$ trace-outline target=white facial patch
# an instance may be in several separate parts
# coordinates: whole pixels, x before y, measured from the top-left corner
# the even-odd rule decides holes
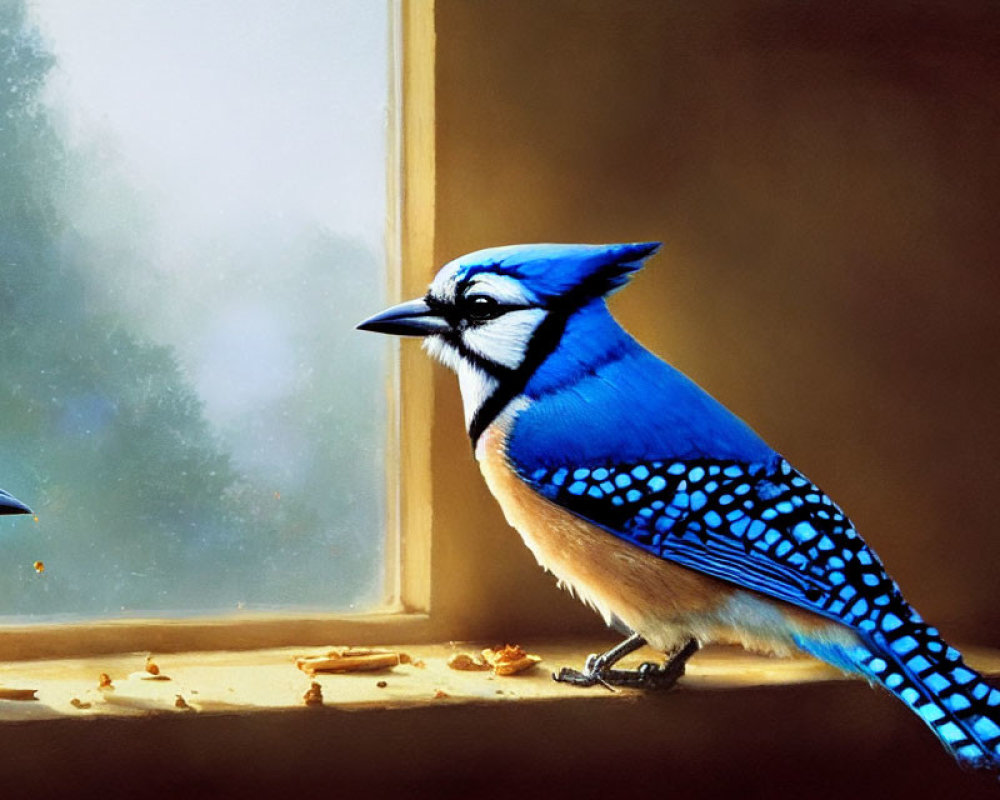
[[[486,272],[475,275],[462,290],[463,297],[479,294],[493,298],[502,306],[515,306],[495,318],[481,321],[469,320],[463,324],[461,350],[441,336],[428,336],[424,342],[424,348],[433,357],[457,373],[463,401],[465,420],[468,429],[477,412],[498,387],[498,380],[489,373],[491,363],[500,368],[515,369],[523,362],[533,335],[548,313],[545,309],[537,307],[538,299],[517,280],[509,276]],[[428,294],[438,302],[449,305],[463,302],[457,295],[463,269],[446,267],[434,278]]]
[[[460,356],[457,350],[448,343],[441,336],[428,336],[423,341],[422,347],[429,355],[437,360],[445,366],[457,373],[459,366]]]
[[[469,429],[476,413],[483,404],[497,388],[498,381],[463,359],[457,371],[462,399],[466,428]]]
[[[431,336],[424,340],[424,349],[443,364],[457,373],[461,392],[466,428],[470,427],[473,418],[480,407],[496,389],[497,381],[474,365],[461,357],[458,351],[439,336]]]
[[[452,264],[447,265],[438,272],[428,287],[428,294],[443,303],[453,303],[456,298],[458,281],[457,276],[462,273],[456,271]]]
[[[535,331],[547,314],[546,310],[539,308],[528,308],[509,311],[492,320],[487,321],[469,328],[462,333],[462,340],[465,346],[485,360],[512,369],[517,368],[523,361],[532,337]]]

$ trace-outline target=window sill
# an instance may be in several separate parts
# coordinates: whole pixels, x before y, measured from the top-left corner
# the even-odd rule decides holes
[[[366,797],[491,798],[660,796],[695,797],[841,798],[846,797],[995,797],[995,780],[961,772],[919,722],[894,699],[808,660],[772,661],[725,649],[698,653],[677,691],[650,693],[561,686],[550,681],[549,671],[564,664],[580,664],[585,655],[610,641],[568,643],[524,642],[545,661],[530,673],[506,678],[451,671],[444,662],[454,649],[447,645],[405,647],[425,668],[404,665],[383,673],[320,676],[326,706],[306,708],[301,699],[311,680],[292,663],[306,648],[162,655],[156,661],[171,680],[152,684],[122,678],[144,667],[145,654],[0,664],[1,685],[38,688],[37,702],[0,701],[0,750],[5,756],[5,797],[125,796],[228,797],[291,797],[321,790]],[[1000,669],[1000,652],[967,648],[970,662],[989,673]],[[101,671],[116,679],[115,701],[107,702],[96,689]],[[182,695],[194,711],[175,708],[176,694]],[[92,705],[81,710],[70,703],[73,697]]]
[[[463,703],[487,704],[568,699],[611,702],[634,699],[644,693],[626,689],[612,691],[600,686],[584,689],[554,682],[550,673],[565,665],[581,666],[588,654],[606,649],[613,641],[527,643],[526,650],[544,657],[538,666],[514,676],[497,676],[489,672],[467,672],[448,668],[446,661],[454,652],[478,653],[483,644],[460,643],[398,647],[416,662],[381,671],[309,676],[295,666],[296,656],[323,654],[324,648],[282,648],[247,651],[192,652],[167,654],[154,658],[162,674],[155,680],[143,679],[146,653],[104,655],[61,660],[0,662],[0,690],[36,690],[35,700],[0,700],[0,722],[83,717],[125,717],[161,714],[238,713],[299,709],[305,706],[303,695],[314,680],[321,685],[325,707],[344,709],[384,708]],[[734,648],[709,648],[697,654],[688,665],[682,684],[683,692],[769,687],[851,680],[828,666],[808,658],[776,659],[756,656]],[[1000,673],[1000,650],[966,649],[971,663],[985,673]],[[658,653],[644,648],[620,662],[622,667],[634,666],[646,660],[657,660]],[[101,672],[113,679],[113,689],[98,688]]]

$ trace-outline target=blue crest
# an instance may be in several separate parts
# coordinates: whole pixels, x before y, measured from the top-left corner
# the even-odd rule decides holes
[[[600,245],[543,243],[504,246],[475,251],[451,262],[442,269],[442,273],[453,273],[457,281],[467,280],[480,273],[487,272],[510,276],[520,281],[542,301],[572,294],[578,298],[599,297],[624,285],[635,271],[642,267],[644,260],[656,252],[661,245],[658,241],[641,243]]]

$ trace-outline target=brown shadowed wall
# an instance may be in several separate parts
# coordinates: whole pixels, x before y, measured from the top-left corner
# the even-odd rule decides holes
[[[1000,6],[984,2],[813,3],[740,0],[709,2],[546,0],[437,0],[437,124],[436,259],[439,264],[472,249],[514,242],[553,241],[606,242],[663,239],[665,248],[612,304],[625,326],[735,410],[845,508],[916,606],[951,638],[1000,646],[998,502],[1000,431]],[[487,603],[497,618],[497,634],[596,629],[597,620],[552,586],[505,523],[474,468],[462,427],[457,383],[442,368],[436,372],[435,524],[462,531],[461,544],[441,547],[434,557],[461,578],[461,587],[437,591],[436,602],[476,617]]]

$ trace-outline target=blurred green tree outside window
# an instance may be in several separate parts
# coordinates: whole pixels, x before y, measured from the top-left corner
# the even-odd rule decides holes
[[[10,621],[202,614],[247,610],[341,610],[369,608],[381,599],[385,538],[385,378],[390,356],[380,338],[354,335],[356,319],[385,304],[386,136],[390,82],[387,3],[344,1],[203,3],[192,0],[0,0],[0,484],[33,507],[38,517],[0,520],[0,616]]]

